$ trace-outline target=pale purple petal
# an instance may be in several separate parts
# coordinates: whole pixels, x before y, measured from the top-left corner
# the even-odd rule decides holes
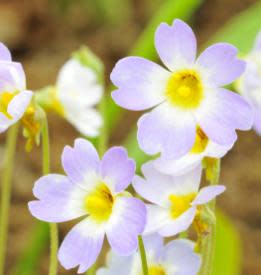
[[[201,189],[198,194],[194,201],[190,204],[197,206],[195,205],[198,205],[204,204],[210,201],[220,194],[224,192],[226,188],[222,185],[216,185],[214,186],[208,186]]]
[[[233,144],[237,137],[235,130],[237,129],[244,130],[248,130],[252,127],[253,123],[253,110],[251,106],[239,95],[235,93],[225,89],[220,88],[220,89],[209,91],[209,93],[202,104],[201,108],[197,111],[196,116],[200,126],[211,140],[212,140],[216,143],[223,145]]]
[[[55,174],[51,174],[46,176],[41,177],[35,184],[33,190],[34,195],[38,200],[29,202],[29,209],[32,215],[37,218],[44,221],[53,222],[62,222],[74,219],[86,214],[84,211],[82,204],[82,197],[84,193],[81,189],[74,184],[66,177],[62,175]]]
[[[255,111],[254,126],[253,125],[255,132],[256,130],[257,134],[261,135],[261,109],[256,109]]]
[[[196,123],[193,117],[190,113],[183,112],[176,109],[166,102],[165,102],[153,110],[149,113],[143,115],[138,122],[138,132],[137,136],[139,145],[143,151],[150,155],[161,153],[163,158],[170,159],[179,158],[187,153],[192,147],[194,143],[196,132]]]
[[[104,179],[108,178],[111,185],[112,185],[114,192],[120,192],[127,188],[134,176],[135,170],[135,163],[133,159],[128,158],[128,154],[126,150],[122,147],[113,147],[106,152],[103,157],[101,161],[101,174]]]
[[[244,72],[245,68],[245,62],[241,60],[237,59],[237,49],[233,46],[229,44],[225,43],[218,43],[209,47],[198,57],[197,64],[202,68],[206,75],[210,86],[223,86],[229,84],[235,80]]]
[[[220,145],[216,143],[215,143],[210,140],[208,145],[205,151],[205,155],[209,157],[218,158],[222,158],[234,145],[234,143],[226,145]]]
[[[194,219],[196,212],[196,207],[192,207],[189,209],[177,218],[169,223],[159,230],[159,234],[164,237],[168,237],[173,236],[177,234],[187,230],[192,223]]]
[[[191,64],[194,62],[196,55],[197,45],[195,36],[192,29],[184,22],[176,18],[171,26],[165,23],[161,23],[156,32],[155,37],[155,45],[158,53],[160,57],[163,62],[169,69],[173,71],[175,70]]]
[[[80,138],[75,140],[74,147],[66,146],[63,151],[62,156],[62,164],[65,171],[69,178],[74,182],[82,185],[83,186],[91,182],[85,182],[89,175],[98,172],[99,164],[99,157],[97,152],[93,145],[89,141]]]
[[[114,208],[106,229],[106,234],[110,245],[118,254],[127,256],[137,249],[138,242],[137,238],[143,231],[145,226],[146,220],[146,211],[145,204],[140,200],[136,198],[128,197],[119,197],[115,202]]]
[[[161,158],[156,159],[154,162],[155,168],[161,172],[162,173],[169,174],[175,176],[179,176],[185,174],[193,169],[198,166],[199,166],[204,156],[204,154],[193,154],[189,153],[179,159],[170,160],[166,160]]]
[[[3,61],[11,61],[11,54],[8,48],[2,43],[0,43],[0,60]]]
[[[67,235],[63,241],[59,250],[58,257],[61,264],[64,268],[69,269],[79,266],[78,273],[84,273],[88,268],[94,264],[101,250],[104,238],[104,232],[100,225],[93,223],[91,219],[87,218],[73,227],[73,228]]]
[[[156,234],[153,234],[143,237],[144,246],[146,251],[147,257],[149,257],[151,261],[158,262],[159,260],[159,258],[162,253],[162,251],[164,247],[164,240],[159,234],[155,233]]]
[[[167,82],[170,76],[170,73],[160,66],[150,61],[140,57],[127,57],[118,61],[111,74],[111,79],[114,85],[120,88],[112,93],[112,97],[117,104],[124,108],[132,110],[142,110],[150,108],[162,102],[165,98],[164,94]]]
[[[144,230],[143,235],[148,235],[153,234],[160,231],[160,229],[164,227],[168,223],[170,219],[169,210],[165,208],[156,205],[150,204],[146,204],[147,214],[147,220],[146,225]]]
[[[8,106],[7,112],[13,117],[14,121],[16,121],[20,119],[24,114],[28,106],[29,105],[33,95],[33,92],[29,91],[25,90],[27,91],[23,91],[14,96],[14,97],[11,101]]]
[[[186,240],[173,240],[166,245],[163,251],[162,256],[161,258],[164,265],[169,266],[173,266],[175,271],[174,273],[178,275],[197,275],[201,265],[201,259],[200,255],[196,254],[194,251],[194,245],[195,244],[190,241]]]

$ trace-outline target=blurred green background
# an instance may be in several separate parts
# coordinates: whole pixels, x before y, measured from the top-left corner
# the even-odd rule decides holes
[[[256,32],[261,26],[261,2],[252,0],[104,0],[0,0],[0,40],[10,47],[15,59],[22,62],[26,71],[28,88],[38,89],[55,82],[58,70],[74,50],[83,44],[88,45],[106,64],[106,82],[109,87],[109,74],[116,61],[129,53],[133,53],[155,59],[155,52],[152,42],[155,26],[161,21],[171,22],[174,17],[180,17],[191,24],[196,33],[200,48],[212,41],[227,41],[235,43],[240,49],[242,54],[247,53],[252,43]],[[260,165],[261,157],[260,138],[253,132],[239,133],[239,140],[233,149],[222,162],[221,183],[227,185],[227,191],[218,201],[219,208],[232,220],[233,224],[221,215],[218,221],[218,239],[215,275],[261,275],[261,174]],[[32,197],[33,182],[41,175],[41,153],[38,147],[30,154],[24,153],[24,142],[22,137],[19,141],[13,187],[10,229],[7,260],[7,275],[44,275],[48,273],[48,229],[31,217],[27,209],[27,203]],[[71,144],[79,134],[68,124],[53,114],[49,116],[50,126],[52,161],[52,171],[61,172],[60,155],[65,144]],[[127,137],[140,113],[124,112],[117,109],[109,102],[107,110],[108,125],[112,126],[110,144],[122,144]],[[128,139],[129,151],[131,155],[140,157],[140,163],[143,157],[136,148],[135,139]],[[240,245],[237,230],[242,241],[242,272],[239,271]],[[61,239],[73,224],[61,225]],[[76,270],[66,271],[59,267],[59,275],[76,274]],[[3,155],[4,135],[1,135],[0,159]]]

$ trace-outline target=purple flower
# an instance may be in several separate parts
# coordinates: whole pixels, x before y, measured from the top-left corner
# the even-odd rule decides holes
[[[187,240],[174,240],[165,245],[164,246],[163,240],[157,233],[144,238],[144,245],[146,250],[149,274],[152,275],[189,275],[195,275],[198,273],[201,263],[201,257],[193,251],[194,247],[194,243]],[[138,252],[128,257],[121,257],[110,251],[107,257],[107,264],[105,268],[101,268],[97,271],[97,275],[114,275],[118,274],[123,275],[137,275],[142,274],[140,259]]]
[[[118,147],[114,147],[108,150],[100,162],[97,152],[91,143],[83,139],[76,139],[74,147],[65,146],[62,156],[62,163],[67,176],[56,174],[50,174],[39,179],[35,184],[33,191],[38,200],[29,203],[29,208],[32,215],[41,220],[49,222],[62,222],[81,217],[85,217],[68,234],[61,245],[58,256],[61,263],[66,269],[74,268],[79,265],[78,273],[85,272],[95,261],[101,250],[105,235],[106,235],[110,245],[119,255],[128,255],[134,251],[137,247],[137,235],[142,233],[146,222],[146,211],[144,203],[138,199],[132,197],[128,192],[124,191],[132,180],[135,170],[135,164],[133,160],[129,159],[125,149]]]
[[[196,213],[202,209],[201,206],[213,199],[224,191],[225,187],[221,185],[209,186],[203,188],[199,190],[202,169],[201,165],[197,167],[193,170],[186,174],[181,176],[173,176],[162,174],[154,168],[152,162],[148,162],[142,166],[142,171],[145,179],[138,176],[135,177],[133,181],[133,185],[137,193],[152,204],[147,204],[147,222],[144,234],[149,234],[157,232],[163,237],[172,236],[188,229],[194,220]]]
[[[238,90],[247,101],[253,106],[255,115],[254,118],[254,123],[253,127],[258,134],[261,135],[261,31],[257,36],[254,46],[252,50],[245,59],[247,63],[246,71],[245,72],[240,79],[237,84]]]
[[[155,35],[155,45],[162,62],[166,65],[167,69],[143,58],[137,57],[128,57],[121,60],[117,63],[111,74],[111,81],[119,88],[111,94],[117,104],[127,109],[134,110],[144,110],[153,108],[151,112],[145,114],[138,120],[138,142],[143,151],[151,155],[162,153],[162,157],[169,159],[179,158],[189,152],[195,143],[196,135],[196,130],[199,126],[209,139],[220,145],[230,145],[234,143],[237,137],[235,129],[247,130],[251,128],[253,120],[253,114],[252,109],[242,97],[233,92],[221,87],[232,82],[242,74],[246,63],[236,58],[237,49],[228,43],[219,43],[208,47],[196,60],[196,38],[191,28],[180,20],[175,20],[171,26],[164,23],[160,24]]]
[[[12,61],[10,53],[8,49],[4,44],[0,43],[0,133],[3,132],[12,125],[22,118],[31,100],[33,92],[26,90],[25,75],[22,67],[20,63],[14,62]]]

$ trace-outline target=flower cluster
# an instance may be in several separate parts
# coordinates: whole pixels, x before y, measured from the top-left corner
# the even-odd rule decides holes
[[[122,274],[127,275],[142,274],[142,266],[137,251],[139,234],[144,236],[149,275],[197,274],[200,268],[201,256],[196,252],[195,244],[188,240],[173,240],[164,245],[164,237],[174,236],[189,229],[192,224],[200,238],[209,233],[209,225],[214,223],[214,214],[208,203],[225,190],[224,185],[212,185],[200,188],[203,166],[206,161],[210,160],[214,163],[232,148],[237,138],[236,130],[248,130],[252,127],[254,114],[252,106],[238,94],[222,87],[233,82],[244,72],[245,62],[237,58],[237,49],[230,44],[219,43],[209,47],[196,59],[197,45],[195,35],[189,26],[180,20],[175,20],[171,26],[163,23],[158,27],[155,36],[155,45],[159,55],[166,68],[140,57],[127,57],[117,63],[111,74],[111,79],[117,90],[112,93],[112,97],[117,104],[124,108],[132,110],[152,110],[139,118],[137,139],[140,147],[146,154],[158,156],[141,167],[143,176],[135,175],[135,161],[129,158],[125,149],[121,147],[114,147],[108,150],[100,160],[96,150],[91,143],[83,139],[77,139],[72,147],[66,146],[62,155],[62,164],[66,175],[50,174],[42,177],[35,184],[33,192],[37,200],[28,203],[31,214],[41,220],[51,222],[63,222],[78,218],[82,219],[68,234],[62,242],[58,255],[61,264],[67,269],[79,266],[78,273],[85,272],[96,260],[102,248],[105,235],[112,249],[107,258],[107,267],[98,269],[97,274],[102,275]],[[52,89],[53,97],[52,108],[73,123],[82,132],[91,136],[96,135],[100,119],[93,109],[85,110],[100,100],[102,90],[97,81],[97,77],[91,69],[84,68],[80,60],[72,59],[65,64],[59,74],[56,87]],[[140,198],[135,198],[126,188],[131,184]],[[87,88],[95,92],[89,98],[85,92]]]

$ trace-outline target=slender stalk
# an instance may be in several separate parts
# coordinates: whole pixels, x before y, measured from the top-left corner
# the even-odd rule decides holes
[[[56,275],[57,273],[57,268],[58,264],[57,263],[58,243],[58,229],[56,224],[54,223],[50,223],[50,258],[49,275]],[[42,164],[43,174],[45,175],[49,173],[50,169],[50,154],[49,137],[48,124],[46,116],[45,116],[43,125],[42,130],[42,156],[43,154],[42,160],[43,166]]]
[[[147,262],[146,253],[142,237],[140,234],[138,237],[139,248],[141,261],[142,265],[143,275],[148,275],[148,267]]]
[[[0,221],[0,275],[7,274],[4,272],[5,264],[6,250],[8,230],[9,218],[9,213],[11,193],[11,186],[13,169],[14,163],[14,159],[16,150],[16,146],[19,127],[18,123],[11,127],[8,131],[7,138],[6,149],[4,159],[2,179],[1,185],[1,198]]]
[[[216,236],[216,223],[213,223],[210,227],[210,232],[208,236],[202,241],[202,247],[201,251],[202,257],[202,264],[201,269],[199,274],[202,275],[211,275],[213,270],[213,262],[215,254]],[[210,185],[217,185],[219,181],[220,171],[220,167],[221,163],[219,158],[213,170],[213,176],[210,182]],[[216,201],[212,200],[209,204],[210,209],[215,213],[215,207]]]

